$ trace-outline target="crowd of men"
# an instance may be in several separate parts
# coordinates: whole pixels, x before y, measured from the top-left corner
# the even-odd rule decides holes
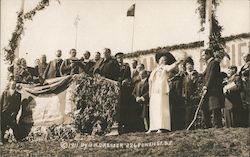
[[[9,69],[11,72],[9,89],[8,87],[1,96],[1,115],[2,133],[6,130],[8,126],[15,129],[16,121],[16,115],[19,109],[14,106],[22,100],[16,89],[16,83],[37,83],[42,84],[44,80],[63,76],[84,73],[91,75],[98,75],[121,83],[121,89],[119,127],[119,131],[123,133],[138,131],[145,131],[149,129],[149,86],[148,79],[151,72],[146,70],[144,65],[133,59],[131,66],[123,62],[124,54],[119,52],[114,56],[111,55],[111,50],[107,48],[103,51],[102,57],[100,52],[95,53],[92,60],[90,54],[89,50],[84,53],[82,58],[76,58],[77,52],[74,48],[70,50],[70,57],[64,60],[61,58],[62,54],[61,50],[56,51],[55,55],[55,59],[47,63],[46,55],[42,55],[41,59],[35,60],[35,67],[28,67],[24,58],[14,60],[13,64]],[[224,125],[227,127],[249,127],[249,82],[250,52],[244,56],[245,63],[239,71],[236,66],[228,66],[228,73],[221,72],[219,62],[214,57],[212,51],[205,51],[204,58],[207,64],[207,67],[203,74],[199,74],[194,68],[194,63],[191,57],[187,57],[181,66],[175,70],[169,80],[170,90],[171,120],[172,130],[179,130],[187,128],[193,118],[195,111],[200,100],[202,91],[206,91],[206,98],[202,106],[203,128],[220,127]],[[224,116],[225,123],[221,122]]]

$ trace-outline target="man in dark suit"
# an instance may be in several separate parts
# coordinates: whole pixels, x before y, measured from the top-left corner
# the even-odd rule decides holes
[[[240,91],[242,102],[243,108],[243,112],[241,114],[243,117],[243,127],[249,127],[250,125],[250,117],[249,119],[250,113],[250,96],[249,98],[250,92],[250,80],[249,76],[250,72],[250,52],[246,52],[248,53],[244,53],[243,57],[244,63],[240,70],[239,75],[240,76],[242,81],[242,85]]]
[[[55,54],[56,55],[56,59],[53,60],[49,62],[48,66],[47,67],[44,72],[44,76],[42,76],[46,79],[55,78],[55,77],[59,77],[61,76],[60,73],[60,67],[63,61],[61,58],[62,54],[62,51],[61,50],[57,50]]]
[[[132,84],[131,73],[130,68],[128,64],[123,62],[123,59],[124,55],[122,52],[118,52],[115,56],[117,61],[119,65],[118,80],[119,81],[121,85],[120,104],[120,125],[119,129],[123,129],[119,131],[124,133],[127,132],[134,131],[135,126],[136,126],[134,122],[135,118],[134,119],[135,113],[135,109],[133,104],[134,104],[132,95],[132,91],[133,89]]]
[[[95,74],[99,74],[104,77],[112,80],[118,81],[119,73],[119,65],[116,59],[112,58],[111,54],[111,50],[107,48],[105,48],[104,51],[103,55],[104,57],[102,61],[100,62],[99,67],[97,67],[95,68],[93,73]]]
[[[9,85],[7,89],[2,93],[0,100],[0,123],[1,127],[0,134],[0,145],[3,144],[4,132],[10,128],[12,129],[15,137],[18,141],[18,125],[16,121],[16,119],[18,112],[20,108],[21,102],[21,94],[16,91],[16,82],[12,80],[11,80]]]
[[[100,66],[103,60],[103,58],[101,58],[101,56],[100,52],[96,52],[95,55],[95,63],[92,68],[92,74],[97,73],[98,69]]]
[[[80,73],[84,72],[88,74],[92,74],[93,72],[92,73],[93,67],[95,63],[94,61],[90,60],[90,53],[89,51],[85,51],[84,55],[81,59],[82,61],[82,65],[79,72]]]
[[[204,72],[204,84],[203,91],[207,93],[206,94],[204,99],[204,103],[202,107],[203,113],[203,118],[205,125],[206,128],[210,128],[214,125],[214,127],[218,128],[222,127],[222,117],[221,108],[224,107],[223,96],[222,80],[220,67],[220,63],[213,57],[213,53],[211,49],[206,49],[206,50],[202,52],[202,58],[206,61],[207,65],[207,66]],[[213,125],[212,124],[211,119],[211,115],[213,115]]]
[[[82,65],[81,61],[76,57],[77,51],[76,53],[76,49],[71,49],[70,52],[70,58],[67,59],[62,62],[60,69],[60,75],[63,76],[77,74],[79,74],[79,70],[81,65]]]
[[[144,129],[143,130],[147,131],[149,128],[149,89],[148,78],[147,71],[145,70],[141,70],[139,74],[140,78],[140,81],[136,84],[134,89],[132,93],[136,101],[136,105],[140,107],[140,111],[139,116],[140,114],[139,124],[137,125],[140,125],[140,119],[142,120],[144,125]]]
[[[123,60],[124,54],[122,52],[118,52],[115,56],[117,61],[118,61],[119,65],[119,70],[120,68],[119,73],[119,78],[118,80],[122,82],[125,81],[130,81],[131,79],[131,73],[130,68],[128,63],[124,63]]]

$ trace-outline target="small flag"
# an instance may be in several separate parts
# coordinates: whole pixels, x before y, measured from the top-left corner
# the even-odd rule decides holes
[[[75,20],[74,25],[77,26],[79,21],[80,21],[79,15],[78,14]]]
[[[128,9],[127,14],[127,16],[135,16],[135,4],[134,4]]]

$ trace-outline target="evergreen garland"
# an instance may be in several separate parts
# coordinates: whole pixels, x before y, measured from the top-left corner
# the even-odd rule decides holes
[[[170,46],[160,47],[152,49],[146,50],[140,50],[130,53],[125,54],[125,58],[134,58],[145,55],[157,53],[156,52],[161,49],[165,49],[169,51],[172,51],[182,49],[188,49],[197,48],[203,46],[203,41],[195,41],[197,42],[192,42],[184,44],[178,44]],[[226,44],[226,42],[238,39],[240,40],[243,39],[250,39],[250,34],[248,33],[243,33],[241,34],[233,35],[225,37],[220,40],[223,40]]]
[[[225,42],[221,36],[221,31],[222,33],[223,28],[219,23],[217,19],[216,12],[217,7],[218,7],[221,2],[221,0],[212,0],[212,4],[214,8],[213,10],[212,8],[212,32],[211,32],[209,48],[210,49],[213,51],[215,56],[222,59],[224,56],[228,56],[227,55],[224,49],[225,43]],[[198,11],[200,16],[200,21],[201,27],[200,31],[204,31],[204,26],[206,14],[206,0],[197,0],[197,2],[199,5],[196,11]]]
[[[4,60],[9,64],[11,64],[15,58],[15,51],[18,46],[19,43],[18,42],[21,38],[22,33],[23,35],[24,29],[24,21],[27,20],[32,20],[35,15],[38,11],[40,11],[44,9],[48,6],[49,6],[49,1],[51,0],[41,0],[35,8],[31,10],[26,13],[22,12],[22,11],[17,13],[17,21],[16,26],[14,32],[13,32],[10,40],[9,41],[8,46],[4,47]]]

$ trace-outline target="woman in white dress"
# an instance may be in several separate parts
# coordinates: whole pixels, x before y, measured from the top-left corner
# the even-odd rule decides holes
[[[167,65],[168,59],[166,55],[161,55],[160,58],[158,54],[158,60],[156,55],[156,60],[158,64],[157,66],[152,72],[149,78],[149,94],[150,98],[149,107],[149,118],[150,122],[149,129],[147,133],[149,133],[152,131],[158,131],[156,132],[161,134],[162,130],[167,130],[171,131],[171,125],[169,97],[169,85],[168,81],[169,77],[169,73],[173,70],[178,67],[178,66],[182,61],[182,60],[174,62],[173,64],[169,65]]]

